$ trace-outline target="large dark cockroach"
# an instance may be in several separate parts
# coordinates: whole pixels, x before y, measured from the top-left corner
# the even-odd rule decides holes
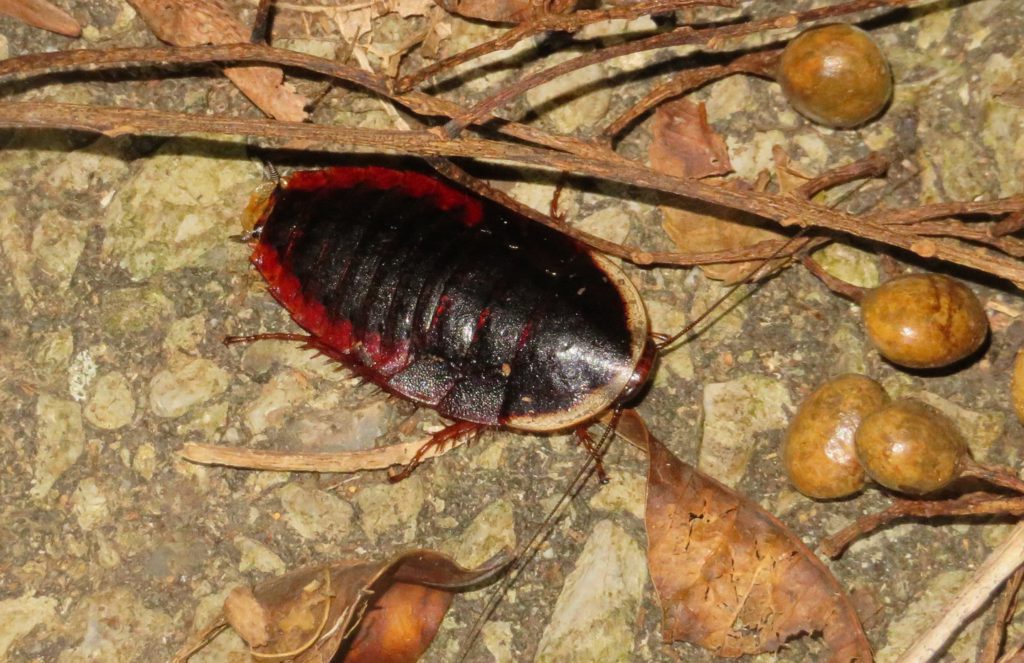
[[[435,443],[488,426],[543,433],[578,428],[633,397],[646,382],[656,356],[646,311],[637,289],[617,266],[562,234],[494,202],[420,173],[376,167],[345,167],[295,173],[251,207],[256,217],[252,262],[268,283],[271,293],[309,335],[268,334],[232,339],[279,338],[299,340],[335,359],[389,393],[432,408],[456,423],[435,436]]]

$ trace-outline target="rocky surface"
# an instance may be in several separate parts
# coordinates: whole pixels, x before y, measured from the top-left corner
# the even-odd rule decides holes
[[[194,466],[176,454],[185,441],[305,450],[348,449],[415,438],[438,423],[432,415],[375,392],[295,345],[270,342],[224,347],[224,335],[294,329],[248,266],[238,217],[262,173],[240,142],[215,140],[98,139],[81,133],[3,131],[0,142],[0,551],[0,661],[163,661],[215,613],[228,590],[301,565],[340,557],[383,558],[410,547],[437,548],[471,565],[528,538],[584,457],[567,436],[532,437],[496,432],[420,467],[410,479],[393,487],[378,471],[353,476],[280,474]],[[680,457],[710,470],[776,513],[810,543],[887,502],[877,490],[837,503],[815,503],[796,494],[783,477],[777,446],[794,406],[827,375],[856,369],[880,380],[895,395],[920,395],[958,420],[978,460],[1021,466],[1023,433],[1008,403],[1009,367],[1024,336],[1024,305],[1018,291],[964,274],[987,306],[994,333],[983,357],[955,372],[907,374],[880,359],[864,342],[856,307],[828,292],[806,272],[795,269],[734,299],[708,332],[664,359],[641,409],[652,429]],[[948,1],[872,21],[870,27],[892,59],[897,95],[883,118],[856,131],[834,132],[811,125],[787,107],[775,86],[759,79],[731,78],[699,91],[713,126],[726,136],[734,166],[746,178],[771,164],[771,147],[780,143],[801,168],[812,173],[883,148],[895,154],[894,185],[869,184],[850,198],[859,207],[1023,193],[1024,113],[1020,103],[1024,24],[1017,0]],[[709,655],[686,645],[662,646],[657,605],[643,565],[643,456],[617,444],[606,461],[612,483],[585,488],[488,624],[469,661],[591,660],[710,661]],[[856,546],[832,568],[865,607],[868,633],[884,661],[893,659],[1006,532],[1003,523],[965,522],[894,527]],[[177,73],[163,81],[140,71],[126,76],[64,77],[7,87],[4,94],[25,98],[257,116],[242,96],[217,75]],[[560,131],[586,132],[600,115],[619,113],[651,84],[624,71],[649,62],[663,75],[681,60],[647,54],[614,61],[518,99],[509,111]],[[562,194],[561,209],[592,233],[664,250],[655,196],[607,184],[570,186]],[[0,56],[74,47],[101,48],[155,43],[133,12],[119,0],[64,2],[85,27],[83,42],[72,42],[0,18]],[[658,331],[674,331],[724,291],[696,272],[631,269]],[[335,52],[340,22],[288,10],[277,21],[285,45],[327,56]],[[321,100],[314,119],[363,126],[392,126],[378,101],[338,88]],[[425,661],[453,661],[488,593],[459,596]],[[489,60],[482,75],[459,68],[472,95],[519,75],[515,67],[556,43],[537,39]],[[832,247],[822,260],[833,274],[869,286],[886,268],[869,246]],[[514,194],[543,209],[556,182],[538,173],[499,172]],[[422,24],[385,18],[379,40],[359,53],[375,64]],[[490,27],[456,19],[441,50],[456,51],[487,37]],[[196,660],[237,661],[242,642],[227,634]],[[985,617],[970,628],[946,660],[972,661]],[[650,137],[645,120],[622,142],[622,153],[641,159]],[[345,157],[279,155],[282,168],[344,162]],[[814,646],[799,641],[770,660],[808,661]],[[311,97],[323,89],[318,81],[297,82]],[[629,29],[650,30],[655,24],[643,19]],[[1024,637],[1019,618],[1009,640]]]

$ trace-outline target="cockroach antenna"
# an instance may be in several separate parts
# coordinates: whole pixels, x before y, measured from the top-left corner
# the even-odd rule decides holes
[[[621,406],[611,411],[602,435],[594,445],[593,453],[588,453],[585,460],[574,475],[569,485],[527,541],[521,546],[504,578],[493,590],[487,603],[474,622],[461,651],[456,663],[464,663],[487,623],[510,589],[543,546],[569,505],[599,468],[599,461],[610,446],[622,410]]]
[[[657,338],[656,346],[660,355],[664,355],[676,349],[673,344],[691,331],[713,313],[743,286],[753,281],[762,282],[767,277],[780,272],[784,269],[788,260],[768,269],[763,275],[759,274],[775,261],[783,256],[786,251],[806,235],[809,227],[804,227],[784,242],[771,254],[762,260],[732,286],[720,297],[703,311],[700,315],[671,336],[666,336],[662,334],[654,334]],[[787,256],[791,259],[797,257],[803,249],[803,246]]]

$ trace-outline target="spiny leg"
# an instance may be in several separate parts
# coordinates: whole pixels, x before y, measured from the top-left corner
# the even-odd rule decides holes
[[[603,452],[598,448],[589,432],[588,427],[584,425],[575,429],[574,433],[578,444],[582,446],[586,451],[594,460],[596,473],[601,484],[607,484],[609,479],[603,465]]]
[[[443,429],[432,435],[430,440],[420,447],[410,461],[400,470],[389,470],[388,480],[394,484],[409,477],[414,470],[422,463],[426,455],[433,449],[437,449],[439,453],[447,445],[451,443],[456,439],[465,435],[479,436],[487,426],[482,424],[460,421],[448,425]]]
[[[302,343],[305,347],[337,361],[344,362],[344,355],[337,350],[316,337],[306,334],[279,332],[271,332],[248,335],[236,336],[225,336],[222,342],[226,345],[231,345],[245,343],[250,343],[262,340],[273,340],[290,341]]]

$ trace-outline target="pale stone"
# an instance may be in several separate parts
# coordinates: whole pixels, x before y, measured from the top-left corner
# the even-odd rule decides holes
[[[353,507],[347,502],[330,493],[296,483],[291,483],[278,490],[277,494],[286,513],[285,520],[302,537],[308,539],[320,539],[326,536],[332,539],[342,539],[350,530],[355,513]]]
[[[880,663],[894,663],[918,637],[935,623],[948,608],[949,601],[969,579],[970,572],[961,568],[937,573],[931,577],[917,580],[921,590],[896,617],[888,626],[884,640],[885,645],[876,652],[876,660]],[[949,654],[951,661],[975,661],[977,644],[986,620],[977,619],[970,622],[958,636]]]
[[[0,659],[6,660],[5,655],[15,641],[31,632],[36,626],[46,623],[55,617],[58,601],[54,598],[43,596],[36,597],[32,590],[16,598],[0,601]]]
[[[233,231],[239,211],[244,209],[249,192],[261,181],[258,165],[245,158],[244,147],[239,144],[221,144],[211,149],[208,144],[198,150],[191,139],[173,139],[144,161],[126,185],[119,190],[101,221],[107,232],[103,244],[103,253],[112,258],[136,280],[142,280],[165,271],[201,264],[201,257],[212,249],[222,246]]]
[[[734,170],[740,178],[750,181],[754,181],[760,172],[766,170],[774,170],[774,163],[773,148],[777,145],[784,145],[788,142],[785,135],[780,131],[775,129],[764,132],[757,132],[752,139],[743,139],[730,135],[725,137],[731,162]]]
[[[499,500],[488,505],[474,517],[473,521],[457,536],[443,545],[441,550],[452,557],[461,565],[468,568],[476,568],[503,551],[508,552],[514,551],[517,543],[513,505],[506,500]]]
[[[580,128],[595,129],[606,116],[612,97],[612,91],[607,82],[608,75],[603,64],[595,64],[569,73],[527,91],[525,96],[532,109],[541,116],[543,123],[554,126],[561,133],[571,133]],[[527,74],[552,67],[579,56],[576,52],[560,51],[542,62],[539,66],[529,69]]]
[[[199,314],[194,316],[178,319],[172,323],[164,339],[164,348],[169,352],[179,351],[185,353],[194,353],[206,336],[206,315]]]
[[[102,294],[100,304],[102,328],[109,334],[128,337],[162,327],[165,322],[174,316],[174,304],[159,290],[136,287],[108,291]]]
[[[621,208],[609,207],[598,211],[573,224],[576,229],[586,232],[619,244],[623,243],[629,233],[633,216]]]
[[[376,440],[388,431],[392,405],[385,400],[379,399],[354,407],[343,404],[353,397],[340,389],[329,389],[322,393],[301,410],[300,414],[290,419],[279,435],[297,447],[314,451],[346,451],[372,448]],[[289,414],[287,408],[281,408],[273,417],[283,417]]]
[[[91,389],[92,395],[85,405],[84,413],[87,421],[95,427],[107,430],[115,430],[131,423],[135,410],[135,403],[131,388],[125,376],[121,373],[115,371],[101,376],[96,380]]]
[[[867,374],[868,370],[866,359],[866,343],[860,328],[854,324],[843,322],[836,325],[829,339],[829,343],[833,350],[834,363],[832,373],[836,375],[846,373]]]
[[[85,246],[85,237],[89,230],[88,225],[76,219],[70,219],[52,210],[48,210],[41,215],[33,231],[31,249],[36,259],[36,265],[46,277],[50,281],[55,285],[58,292],[66,292]]]
[[[383,484],[371,485],[362,489],[353,499],[360,511],[360,525],[371,543],[376,543],[381,536],[387,534],[399,534],[402,541],[408,543],[414,540],[418,525],[418,515],[426,499],[426,487],[420,477],[414,475],[396,484]]]
[[[929,392],[920,392],[913,395],[918,399],[934,407],[951,419],[965,439],[975,460],[985,462],[992,447],[1002,436],[1006,426],[1006,416],[1000,411],[991,410],[975,411],[960,406],[936,394]]]
[[[68,385],[69,393],[74,400],[81,402],[86,400],[89,386],[95,378],[97,373],[97,366],[90,349],[85,349],[75,355],[70,362],[68,369]]]
[[[150,384],[150,407],[154,414],[161,417],[172,418],[183,415],[193,407],[199,405],[224,392],[229,384],[229,375],[212,361],[204,358],[195,358],[174,369],[160,371],[153,378]]]
[[[587,541],[574,569],[568,576],[540,642],[535,662],[540,663],[571,661],[578,663],[612,663],[632,661],[635,624],[647,577],[646,558],[640,547],[622,528],[607,519],[597,524]]]
[[[106,520],[109,514],[109,501],[94,478],[88,478],[81,481],[71,497],[72,510],[80,527],[84,531],[89,531]]]
[[[481,634],[482,642],[493,658],[493,663],[514,663],[515,659],[512,648],[512,628],[509,622],[490,621],[483,626]]]
[[[295,406],[307,400],[313,392],[307,378],[299,371],[292,369],[277,374],[268,382],[262,386],[259,396],[246,408],[244,415],[245,423],[254,434],[260,433],[271,427],[277,427],[288,414],[294,410]]]
[[[703,435],[698,465],[699,469],[730,487],[735,486],[744,476],[755,447],[755,435],[768,431],[784,429],[793,408],[788,390],[779,380],[763,376],[747,375],[728,382],[707,384],[704,389],[703,401],[704,415]]]
[[[705,103],[708,122],[712,124],[728,119],[737,112],[748,112],[747,106],[753,98],[750,82],[746,76],[731,76],[710,85],[707,99]]]
[[[35,484],[30,492],[33,497],[38,498],[45,496],[59,477],[77,461],[83,450],[85,437],[80,405],[71,401],[61,400],[45,394],[41,394],[36,404],[36,453],[34,465]]]
[[[846,245],[838,243],[833,243],[815,252],[812,256],[828,273],[837,278],[853,285],[865,288],[873,288],[878,286],[880,282],[880,275],[877,260],[877,255]]]
[[[689,380],[695,377],[692,352],[689,344],[682,344],[674,347],[670,353],[659,357],[658,369],[654,376],[654,389],[666,388],[673,380],[672,376],[680,379]],[[686,316],[679,306],[664,303],[656,299],[648,298],[645,302],[648,311],[651,329],[660,333],[673,334],[677,332],[686,325]]]
[[[152,479],[156,470],[156,451],[152,444],[144,443],[138,449],[132,463],[132,469],[148,481]]]
[[[79,663],[83,661],[130,661],[153,660],[153,643],[161,641],[178,626],[171,617],[164,612],[147,608],[141,599],[124,588],[102,590],[90,595],[74,604],[68,616],[62,620],[62,627],[76,644],[67,648],[55,659],[57,663]]]
[[[589,502],[590,506],[597,510],[615,513],[624,511],[631,513],[639,519],[643,519],[646,507],[646,499],[647,477],[639,473],[615,470],[609,478],[609,482],[601,486],[597,493],[592,496]]]
[[[294,51],[305,54],[330,60],[334,60],[336,55],[338,45],[336,41],[321,39],[299,38],[289,38],[287,39],[275,39],[274,42],[275,47]]]
[[[284,573],[287,567],[282,559],[268,547],[257,541],[244,536],[236,536],[233,540],[233,544],[240,554],[240,560],[238,568],[239,572],[254,570],[264,573],[279,575]]]
[[[461,79],[461,86],[469,92],[481,92],[494,88],[510,78],[522,76],[522,64],[517,60],[534,49],[537,41],[536,37],[521,40],[509,49],[489,53],[457,66],[451,70],[453,75]],[[483,22],[464,19],[454,16],[448,16],[452,29],[450,36],[442,42],[442,57],[449,57],[493,38],[493,28]]]
[[[43,335],[40,343],[34,355],[34,361],[38,364],[42,364],[52,373],[63,373],[68,369],[73,351],[74,345],[73,335],[70,328],[63,327]]]

